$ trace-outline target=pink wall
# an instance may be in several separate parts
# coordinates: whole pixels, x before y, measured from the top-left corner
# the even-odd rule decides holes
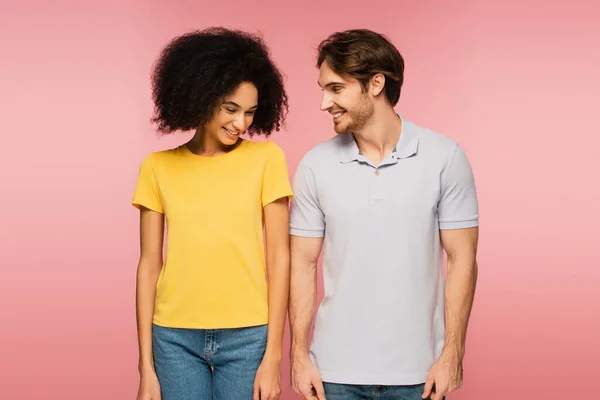
[[[478,185],[481,207],[480,279],[469,332],[464,388],[451,399],[556,399],[594,396],[600,350],[598,343],[600,266],[598,256],[600,131],[592,113],[598,114],[600,79],[598,7],[571,2],[506,2],[465,0],[449,2],[419,1],[390,1],[384,6],[355,1],[341,3],[256,1],[233,0],[219,7],[192,2],[90,2],[60,1],[25,13],[25,5],[4,5],[0,17],[0,113],[2,117],[0,144],[2,278],[0,282],[0,397],[10,399],[133,399],[137,388],[134,296],[138,217],[130,202],[140,160],[147,152],[172,146],[186,140],[182,135],[157,141],[148,122],[152,111],[148,77],[153,59],[168,39],[189,29],[217,25],[262,31],[285,74],[292,105],[287,131],[273,137],[286,151],[292,174],[304,151],[332,135],[330,118],[320,113],[313,52],[319,40],[336,30],[362,26],[388,34],[406,57],[406,82],[398,109],[405,117],[459,140],[471,158]],[[283,368],[284,399],[293,399],[285,360]]]

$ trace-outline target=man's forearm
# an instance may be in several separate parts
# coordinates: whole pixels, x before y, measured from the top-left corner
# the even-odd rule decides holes
[[[310,329],[314,313],[316,301],[316,290],[317,286],[316,277],[316,271],[317,267],[316,263],[309,265],[302,265],[292,262],[291,271],[290,294],[290,303],[289,307],[291,338],[291,356],[303,357],[308,354],[308,341],[310,333]]]
[[[448,274],[445,287],[445,309],[446,333],[444,351],[451,351],[461,359],[463,358],[465,350],[466,333],[473,302],[476,285],[478,270],[476,260],[455,260],[449,257],[448,264]]]

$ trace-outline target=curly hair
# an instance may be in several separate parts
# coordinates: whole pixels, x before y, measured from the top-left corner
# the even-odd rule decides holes
[[[255,134],[269,136],[273,130],[278,131],[285,122],[288,109],[288,101],[283,82],[283,76],[271,59],[268,48],[260,37],[245,32],[218,27],[212,27],[199,31],[193,31],[173,39],[163,50],[154,68],[152,76],[152,93],[155,109],[155,114],[151,121],[157,125],[158,131],[167,134],[177,131],[189,131],[205,125],[214,114],[224,97],[234,92],[241,83],[250,81],[258,90],[258,106],[252,123],[246,132],[251,136]]]

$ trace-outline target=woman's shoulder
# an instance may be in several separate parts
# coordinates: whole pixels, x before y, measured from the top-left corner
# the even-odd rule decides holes
[[[169,170],[174,166],[179,164],[178,160],[184,155],[180,145],[178,147],[148,152],[143,157],[140,164],[140,173],[147,173],[151,172],[155,174],[160,174],[161,171]]]
[[[182,157],[185,154],[183,146],[186,145],[181,145],[176,147],[163,150],[158,150],[149,152],[145,157],[144,161],[152,163],[160,163],[165,162]]]
[[[274,154],[282,154],[283,152],[282,148],[274,142],[269,140],[261,141],[255,141],[243,139],[247,141],[245,147],[248,152],[263,156],[270,156]]]

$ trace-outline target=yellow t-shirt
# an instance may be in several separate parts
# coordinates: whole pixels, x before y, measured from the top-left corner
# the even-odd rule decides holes
[[[216,157],[204,157],[193,154],[185,145],[169,150],[151,153],[141,164],[139,177],[132,203],[137,208],[142,206],[165,215],[167,227],[166,257],[158,279],[153,323],[168,327],[208,329],[229,328],[261,325],[268,323],[268,303],[263,232],[263,207],[279,198],[292,196],[284,152],[274,142],[255,142],[244,140],[239,146],[230,152]]]

